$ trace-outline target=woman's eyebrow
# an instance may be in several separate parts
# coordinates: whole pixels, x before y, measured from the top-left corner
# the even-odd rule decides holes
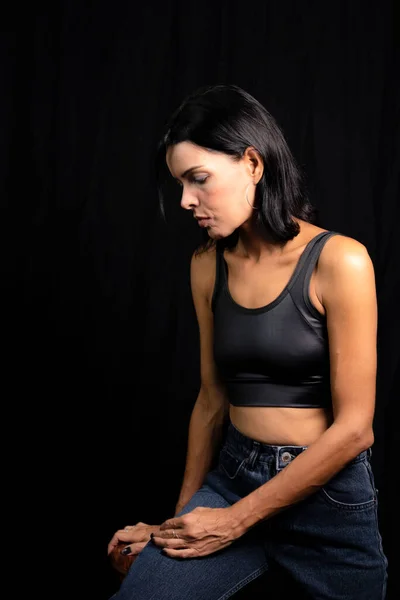
[[[204,165],[196,165],[198,166],[193,166],[188,169],[183,173],[182,173],[181,177],[182,179],[186,177],[186,175],[187,175],[192,171],[203,166]]]

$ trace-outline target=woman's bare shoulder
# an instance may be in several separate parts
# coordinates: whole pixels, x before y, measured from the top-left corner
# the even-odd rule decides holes
[[[367,295],[374,301],[375,293],[375,282],[373,262],[365,245],[350,236],[339,234],[328,239],[321,252],[318,264],[318,285],[324,307],[328,308],[329,304],[339,303],[346,297],[355,304],[359,303],[360,293]]]
[[[206,296],[209,303],[211,304],[211,300],[214,287],[216,272],[216,246],[214,245],[201,252],[194,251],[191,260],[191,274],[192,286],[194,284],[200,287],[202,291]]]
[[[335,235],[331,236],[325,243],[320,256],[319,263],[322,267],[326,263],[327,265],[333,261],[342,260],[351,255],[357,254],[361,254],[365,256],[365,253],[368,253],[366,246],[354,238],[339,232],[334,231]],[[305,233],[307,226],[307,234],[304,236],[309,240],[324,232],[330,232],[331,230],[311,224],[307,223],[306,227],[302,223],[302,228]]]
[[[360,260],[365,261],[369,255],[368,251],[365,245],[354,238],[338,232],[337,234],[330,237],[325,244],[321,252],[319,262],[320,266],[333,267],[339,263],[353,263]]]

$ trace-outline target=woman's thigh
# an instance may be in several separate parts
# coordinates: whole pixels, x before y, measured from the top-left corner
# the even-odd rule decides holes
[[[262,544],[255,542],[251,535],[246,534],[226,548],[204,557],[179,559],[166,556],[161,549],[150,541],[144,548],[132,565],[117,594],[113,596],[113,600],[181,600],[189,598],[193,600],[224,600],[267,570],[267,561]],[[205,483],[192,497],[179,515],[189,512],[200,506],[215,508],[224,508],[230,506],[227,500],[214,489]]]

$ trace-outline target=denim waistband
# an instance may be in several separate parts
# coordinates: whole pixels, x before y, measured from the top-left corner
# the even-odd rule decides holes
[[[232,446],[248,458],[248,463],[252,466],[256,460],[261,462],[266,461],[272,457],[275,459],[276,467],[278,471],[289,463],[294,458],[308,448],[308,446],[286,445],[276,445],[263,443],[247,436],[237,429],[233,423],[229,421],[226,439],[227,447]],[[348,464],[352,464],[370,457],[373,449],[369,448],[359,453],[355,458],[351,460]]]

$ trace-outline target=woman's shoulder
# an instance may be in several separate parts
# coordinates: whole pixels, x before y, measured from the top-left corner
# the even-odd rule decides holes
[[[205,249],[199,249],[197,248],[193,251],[191,259],[191,274],[192,288],[194,284],[205,294],[210,304],[214,287],[216,272],[216,257],[217,249],[215,244]]]
[[[303,222],[301,226],[303,231],[305,243],[309,242],[315,237],[322,233],[335,233],[327,239],[322,249],[319,260],[319,264],[325,264],[336,263],[341,260],[348,260],[355,256],[368,254],[366,246],[356,239],[350,236],[346,235],[339,231],[327,229],[313,224]]]
[[[191,259],[191,266],[199,272],[209,274],[210,270],[215,272],[216,266],[216,259],[217,249],[215,244],[211,246],[206,248],[198,247],[193,251]]]
[[[337,265],[357,262],[361,260],[365,260],[369,255],[367,248],[363,243],[352,237],[339,232],[334,231],[335,235],[332,235],[325,243],[320,255],[319,262],[321,267],[325,266],[329,268],[339,267]]]
[[[352,296],[352,301],[357,302],[361,291],[374,290],[374,266],[366,246],[355,238],[336,232],[337,234],[330,237],[322,249],[318,261],[318,271],[317,275],[318,285],[325,309],[329,300],[333,303],[345,296]]]

